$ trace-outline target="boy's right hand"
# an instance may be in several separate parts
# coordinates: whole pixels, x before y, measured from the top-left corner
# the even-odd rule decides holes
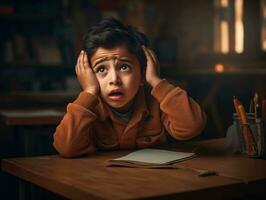
[[[92,69],[89,64],[87,54],[82,50],[77,60],[77,63],[75,67],[76,74],[83,91],[90,93],[94,95],[98,95],[99,91],[99,84],[97,79]]]

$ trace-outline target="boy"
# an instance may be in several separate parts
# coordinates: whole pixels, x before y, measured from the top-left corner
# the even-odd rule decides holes
[[[83,90],[75,101],[67,106],[67,112],[61,122],[58,126],[54,135],[54,146],[62,157],[75,157],[94,152],[98,149],[104,150],[108,150],[150,147],[165,141],[165,137],[168,132],[175,140],[187,140],[199,134],[204,128],[206,121],[206,116],[198,104],[188,96],[186,92],[179,87],[175,87],[165,80],[161,79],[158,72],[159,64],[152,50],[148,48],[149,42],[145,35],[128,26],[123,25],[122,23],[114,19],[108,19],[103,21],[96,26],[91,28],[87,34],[84,41],[85,46],[77,59],[76,70],[77,77]],[[144,83],[151,85],[151,91],[147,91],[144,87]]]

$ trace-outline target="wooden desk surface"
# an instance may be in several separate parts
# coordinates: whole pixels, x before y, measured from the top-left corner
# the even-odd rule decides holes
[[[205,169],[213,170],[219,173],[220,176],[238,180],[246,184],[247,188],[246,189],[247,194],[265,193],[266,183],[266,162],[265,158],[263,159],[249,158],[245,155],[237,154],[233,154],[224,149],[224,139],[215,139],[213,140],[208,140],[197,143],[192,143],[188,145],[185,145],[185,149],[189,148],[194,150],[199,156],[191,160],[187,160],[187,161],[181,164],[185,166],[198,167]]]
[[[170,146],[170,149],[187,150],[195,149],[199,156],[193,159],[182,162],[183,165],[204,169],[215,170],[222,176],[199,177],[194,171],[182,169],[147,169],[119,167],[106,167],[106,161],[110,159],[122,156],[130,152],[128,151],[99,152],[90,156],[74,159],[64,159],[56,155],[52,156],[31,157],[6,159],[2,159],[2,170],[20,178],[35,184],[51,191],[72,199],[142,199],[146,198],[157,199],[174,199],[172,198],[189,199],[201,198],[208,199],[224,199],[237,198],[245,195],[263,192],[262,188],[266,183],[266,160],[249,159],[241,155],[233,155],[227,154],[222,151],[223,140],[219,139],[184,145],[180,145]]]
[[[6,125],[58,125],[61,120],[64,114],[65,113],[57,110],[49,109],[36,109],[34,110],[0,110],[0,121],[1,121]]]

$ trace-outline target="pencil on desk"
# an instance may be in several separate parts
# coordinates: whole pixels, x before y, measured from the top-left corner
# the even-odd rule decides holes
[[[247,150],[248,156],[252,156],[256,155],[257,149],[256,144],[254,138],[252,134],[252,132],[248,123],[248,121],[246,113],[242,104],[239,104],[238,107],[239,116],[242,127],[243,135],[244,136]]]
[[[233,101],[235,110],[239,118],[240,121],[241,119],[240,118],[240,114],[238,108],[238,107],[240,104],[240,103],[236,96],[233,96]]]
[[[237,131],[240,144],[240,150],[242,153],[246,151],[244,150],[248,148],[245,148],[246,144],[242,129],[241,130],[241,127],[239,131]],[[233,102],[235,110],[236,113],[238,118],[238,122],[239,126],[242,125],[242,121],[241,120],[239,111],[238,107],[240,104],[240,103],[236,96],[233,96]]]

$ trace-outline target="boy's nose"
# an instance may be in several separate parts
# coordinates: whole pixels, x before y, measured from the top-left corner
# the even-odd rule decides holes
[[[110,85],[120,85],[121,84],[121,80],[118,74],[114,69],[111,74],[110,72]]]

